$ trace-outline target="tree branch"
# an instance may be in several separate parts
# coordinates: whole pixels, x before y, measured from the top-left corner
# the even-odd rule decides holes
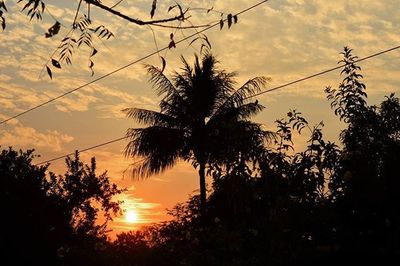
[[[106,11],[111,13],[132,23],[139,25],[154,25],[160,23],[164,23],[174,21],[182,21],[186,19],[185,14],[187,12],[183,12],[178,16],[173,17],[164,19],[155,20],[145,21],[138,19],[133,18],[111,8],[102,4],[99,2],[95,0],[85,0],[87,3],[95,6]]]

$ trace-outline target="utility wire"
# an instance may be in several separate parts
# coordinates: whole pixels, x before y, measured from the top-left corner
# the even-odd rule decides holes
[[[83,88],[95,83],[108,77],[127,68],[144,60],[158,54],[163,51],[170,48],[166,45],[165,47],[157,50],[149,54],[110,72],[78,87],[61,94],[42,103],[28,109],[8,118],[0,122],[0,125],[4,124],[10,121],[28,113],[39,108],[57,100],[75,92]],[[175,42],[176,45],[191,38],[199,34],[209,30],[215,27],[220,25],[219,21],[213,24],[186,37]],[[269,1],[270,0],[264,0],[245,9],[235,15],[238,16],[251,10]],[[227,19],[223,20],[226,21]]]
[[[253,98],[261,95],[267,93],[287,87],[294,84],[299,83],[306,80],[311,79],[315,77],[320,76],[339,69],[345,66],[346,66],[346,64],[342,64],[335,67],[316,73],[296,80],[268,89],[247,97],[245,99]],[[356,60],[352,63],[355,63],[363,61],[382,55],[398,49],[400,48],[400,45],[376,53]]]
[[[275,87],[258,93],[250,96],[244,99],[247,99],[259,96],[263,94],[278,90],[303,81],[314,78],[339,69],[345,66],[347,64],[341,64],[341,65],[307,76]],[[352,63],[355,63],[368,60],[375,57],[388,53],[395,50],[400,49],[400,45],[376,53],[356,60]],[[103,146],[123,140],[128,138],[129,136],[122,137],[87,148],[83,149],[77,152],[84,152],[96,148]],[[69,154],[65,155],[41,162],[35,165],[39,165],[48,163],[64,158],[68,156],[74,155],[74,152]]]
[[[83,149],[78,151],[78,153],[80,153],[94,149],[100,147],[108,145],[122,140],[128,138],[128,136],[124,136],[126,137],[123,137],[112,140],[99,144],[89,147]],[[69,156],[72,156],[76,153],[74,152],[54,158],[44,161],[35,164],[36,166],[49,163],[57,160],[65,158]]]

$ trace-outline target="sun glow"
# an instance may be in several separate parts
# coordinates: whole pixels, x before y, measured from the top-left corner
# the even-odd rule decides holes
[[[138,214],[136,210],[134,210],[130,209],[132,210],[127,210],[125,215],[125,219],[127,223],[137,223],[138,221]]]

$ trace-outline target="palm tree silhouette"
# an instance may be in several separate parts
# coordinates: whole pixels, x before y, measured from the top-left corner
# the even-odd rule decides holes
[[[230,73],[217,69],[217,61],[213,55],[206,53],[200,61],[196,55],[193,69],[182,56],[183,69],[181,73],[175,72],[170,81],[158,68],[150,65],[146,66],[153,87],[162,98],[159,104],[160,111],[156,111],[134,108],[130,108],[123,110],[129,117],[148,127],[128,129],[127,136],[130,140],[125,149],[125,157],[143,157],[143,161],[132,169],[134,176],[144,178],[161,172],[174,166],[179,159],[189,160],[198,171],[200,180],[200,215],[205,218],[206,206],[206,167],[212,165],[225,165],[238,158],[243,158],[250,155],[255,148],[263,146],[267,132],[262,129],[261,125],[249,121],[250,117],[260,112],[264,107],[257,102],[249,102],[247,98],[261,90],[268,79],[264,77],[257,77],[250,80],[237,90],[234,89],[236,73]]]

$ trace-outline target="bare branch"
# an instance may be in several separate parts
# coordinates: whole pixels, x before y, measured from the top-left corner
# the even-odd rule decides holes
[[[139,25],[152,25],[156,24],[169,22],[174,21],[182,21],[186,19],[188,18],[186,16],[185,18],[186,11],[177,16],[164,19],[155,20],[145,21],[138,19],[133,18],[111,8],[107,6],[106,6],[99,2],[95,0],[85,0],[87,3],[93,5],[110,13],[126,20],[132,23]]]

